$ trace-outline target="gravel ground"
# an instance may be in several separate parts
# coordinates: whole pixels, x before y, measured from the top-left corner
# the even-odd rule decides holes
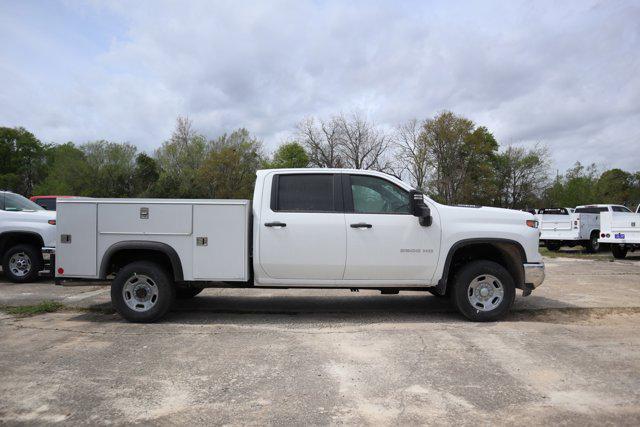
[[[445,300],[416,292],[387,295],[366,291],[355,294],[348,291],[209,289],[190,301],[180,302],[163,323],[144,325],[126,323],[110,310],[108,287],[59,288],[47,282],[27,285],[7,284],[0,275],[0,306],[32,305],[45,300],[55,300],[68,307],[59,312],[23,317],[0,313],[0,423],[90,423],[217,424],[376,424],[499,424],[640,425],[640,256],[622,261],[561,258],[547,259],[547,280],[531,297],[517,297],[514,313],[500,323],[473,324],[462,319]]]

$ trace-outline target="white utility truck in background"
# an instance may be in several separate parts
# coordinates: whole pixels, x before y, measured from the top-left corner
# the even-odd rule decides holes
[[[634,213],[627,209],[623,211],[620,209],[608,212],[603,212],[600,216],[600,234],[599,243],[610,244],[612,253],[614,257],[620,259],[625,258],[629,251],[633,252],[640,249],[640,204]]]
[[[419,290],[451,296],[460,313],[474,321],[494,320],[506,314],[513,303],[517,287],[526,296],[544,280],[544,265],[538,250],[537,221],[528,213],[498,208],[445,206],[428,199],[399,179],[374,171],[338,169],[282,169],[257,171],[253,200],[71,199],[59,199],[56,256],[56,283],[61,285],[110,280],[113,306],[124,318],[136,322],[156,321],[168,311],[174,299],[193,297],[206,287],[374,289],[386,294],[395,294],[403,290]]]
[[[590,252],[594,253],[600,250],[599,236],[600,232],[600,213],[605,212],[620,212],[629,211],[626,207],[619,205],[595,204],[576,207],[573,213],[570,208],[550,208],[540,209],[537,218],[540,223],[540,240],[550,251],[557,251],[563,246],[571,246],[582,245]]]
[[[39,277],[39,273],[51,272],[50,255],[54,250],[56,238],[56,213],[44,209],[21,195],[6,191],[0,191],[0,258],[4,275],[9,280],[16,283],[23,283],[35,281]]]

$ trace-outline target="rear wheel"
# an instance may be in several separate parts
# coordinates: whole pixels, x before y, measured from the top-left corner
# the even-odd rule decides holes
[[[509,272],[499,264],[491,261],[481,260],[472,262],[462,267],[454,276],[452,299],[457,309],[470,320],[480,322],[497,320],[507,314],[515,299],[515,283]]]
[[[34,281],[38,278],[38,272],[42,270],[43,264],[42,255],[36,246],[27,244],[20,244],[10,248],[5,254],[2,265],[4,273],[8,280],[15,283],[26,283]]]
[[[201,287],[191,287],[181,286],[176,288],[176,299],[189,299],[194,297],[200,293],[202,292],[203,288]]]
[[[601,246],[599,242],[598,241],[599,233],[600,232],[596,231],[591,234],[591,235],[589,240],[586,245],[586,248],[589,253],[596,253],[600,251]]]
[[[175,298],[175,286],[167,271],[157,264],[146,261],[140,261],[131,263],[122,268],[117,274],[111,285],[111,297],[113,306],[122,317],[131,322],[149,323],[157,320],[164,316],[171,307]]]
[[[611,250],[614,257],[614,258],[619,259],[623,259],[626,257],[628,250],[624,245],[614,244],[611,245]]]
[[[546,245],[547,249],[551,251],[557,251],[561,248],[561,244],[557,242],[547,242]]]

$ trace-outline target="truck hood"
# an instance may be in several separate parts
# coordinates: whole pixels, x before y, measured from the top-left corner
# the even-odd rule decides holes
[[[448,215],[452,217],[470,222],[476,222],[500,224],[511,224],[524,225],[525,221],[529,219],[534,219],[533,215],[527,212],[520,211],[509,209],[480,206],[457,206],[439,205],[438,209],[445,217]]]
[[[45,223],[50,220],[56,220],[56,211],[41,210],[39,211],[24,211],[20,212],[20,221],[22,222]]]

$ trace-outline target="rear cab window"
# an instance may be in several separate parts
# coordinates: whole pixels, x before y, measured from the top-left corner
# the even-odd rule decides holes
[[[47,210],[55,211],[56,209],[56,199],[54,198],[37,198],[35,201],[36,204]]]
[[[340,192],[340,176],[336,174],[313,174],[296,173],[292,174],[279,174],[275,175],[272,182],[271,201],[271,209],[275,212],[327,213],[342,212],[342,198]]]
[[[586,207],[576,208],[575,213],[583,213],[598,214],[602,212],[607,212],[608,208],[607,207],[587,206]]]
[[[539,214],[546,215],[568,215],[570,214],[566,208],[544,208],[539,211]]]

